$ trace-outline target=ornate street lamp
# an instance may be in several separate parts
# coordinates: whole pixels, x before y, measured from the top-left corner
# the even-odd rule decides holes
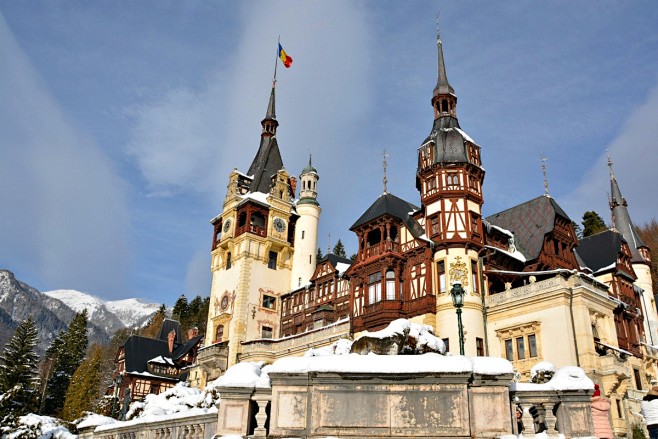
[[[465,291],[462,287],[460,283],[455,283],[450,291],[453,303],[453,305],[456,309],[457,316],[458,322],[459,344],[460,348],[460,355],[464,355],[464,338],[462,322],[461,315],[464,302]]]

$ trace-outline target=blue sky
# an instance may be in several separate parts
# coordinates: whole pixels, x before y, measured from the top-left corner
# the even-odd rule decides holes
[[[644,224],[656,216],[657,194],[653,170],[658,168],[658,5],[651,1],[543,2],[332,1],[328,2],[217,1],[5,2],[0,4],[0,266],[40,290],[78,289],[108,300],[135,297],[171,305],[180,294],[208,296],[211,233],[210,219],[219,214],[231,168],[246,170],[257,150],[273,72],[277,35],[294,62],[290,69],[279,69],[277,91],[278,139],[286,169],[297,176],[311,154],[320,175],[319,198],[322,209],[319,243],[324,251],[340,237],[350,254],[357,247],[349,227],[382,192],[382,150],[388,150],[388,191],[418,205],[415,187],[416,150],[432,126],[431,94],[436,81],[435,17],[439,11],[448,76],[459,98],[457,111],[461,126],[481,147],[485,170],[485,216],[510,207],[544,193],[539,154],[547,155],[550,193],[576,221],[591,208],[608,220],[606,149],[612,156],[617,177],[635,223]]]

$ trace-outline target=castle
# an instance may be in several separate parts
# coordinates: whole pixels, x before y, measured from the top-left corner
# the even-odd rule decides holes
[[[271,90],[257,154],[246,173],[231,171],[222,210],[214,219],[211,258],[212,281],[211,302],[204,347],[199,351],[197,365],[190,373],[191,382],[199,387],[240,361],[271,361],[330,344],[336,340],[383,328],[395,318],[431,325],[453,354],[506,357],[520,374],[527,378],[533,365],[548,360],[557,366],[576,365],[584,369],[612,401],[611,418],[616,435],[626,435],[637,420],[640,399],[658,376],[658,319],[651,280],[649,250],[637,234],[610,164],[613,229],[579,240],[569,217],[548,193],[485,218],[482,214],[486,153],[461,127],[457,117],[457,95],[448,80],[441,41],[438,37],[438,81],[432,92],[433,127],[417,150],[418,165],[414,182],[421,198],[411,203],[384,191],[351,226],[359,245],[355,261],[331,255],[316,261],[320,207],[318,200],[319,173],[310,160],[297,179],[284,168],[276,135],[275,86]]]

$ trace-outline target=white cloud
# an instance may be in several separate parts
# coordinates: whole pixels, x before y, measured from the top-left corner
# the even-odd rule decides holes
[[[615,175],[621,190],[628,203],[628,208],[635,225],[641,225],[656,217],[656,206],[658,206],[658,191],[656,191],[656,170],[658,166],[658,123],[656,123],[658,112],[658,84],[650,92],[645,102],[632,112],[621,128],[620,132],[608,147],[612,159]],[[606,154],[602,145],[600,154],[590,169],[581,176],[579,185],[570,194],[559,201],[575,221],[580,222],[584,212],[588,210],[596,210],[607,222],[611,221],[607,204],[607,195],[610,191],[610,184]]]
[[[72,287],[107,295],[119,289],[125,289],[126,272],[130,259],[127,243],[129,228],[128,211],[122,194],[123,182],[116,176],[111,162],[91,139],[83,137],[70,122],[51,96],[13,36],[2,15],[0,17],[0,79],[0,125],[2,156],[0,160],[0,204],[5,214],[0,215],[0,267],[29,267],[30,273],[18,272],[19,279],[23,275],[37,279],[48,289]]]

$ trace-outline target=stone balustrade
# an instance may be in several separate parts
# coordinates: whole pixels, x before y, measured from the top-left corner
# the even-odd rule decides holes
[[[96,427],[88,427],[79,431],[79,439],[210,439],[217,433],[217,413],[198,415],[151,422],[142,422],[130,421]]]
[[[545,437],[552,438],[567,437],[565,438],[593,437],[594,433],[591,412],[591,390],[533,390],[531,391],[511,391],[512,410],[514,414],[518,409],[521,413],[521,419],[512,426],[516,435],[522,433],[524,438],[531,438],[540,433]]]

